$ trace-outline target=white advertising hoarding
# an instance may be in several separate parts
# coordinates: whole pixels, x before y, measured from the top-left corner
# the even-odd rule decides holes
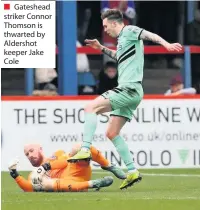
[[[153,100],[143,100],[139,107],[134,114],[133,120],[125,125],[121,132],[129,147],[133,156],[137,168],[196,168],[200,167],[200,99],[195,100],[185,99],[164,99],[155,99]],[[58,149],[62,149],[69,151],[73,144],[82,142],[84,119],[84,113],[83,108],[90,101],[86,100],[54,100],[34,101],[2,101],[2,170],[7,170],[8,161],[17,156],[20,158],[20,165],[19,170],[29,170],[33,169],[23,153],[23,146],[28,143],[40,143],[43,147],[45,154],[49,156]],[[125,169],[125,167],[114,146],[105,136],[109,114],[98,115],[98,122],[97,129],[94,136],[93,143],[109,160]],[[94,169],[100,168],[94,163],[92,163]]]

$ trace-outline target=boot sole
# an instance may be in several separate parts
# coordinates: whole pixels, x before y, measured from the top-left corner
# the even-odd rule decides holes
[[[72,159],[66,160],[71,163],[76,163],[81,161],[85,161],[88,162],[92,159],[90,158],[85,158],[81,159]]]

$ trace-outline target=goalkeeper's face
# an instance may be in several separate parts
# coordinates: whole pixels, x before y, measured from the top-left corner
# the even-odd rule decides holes
[[[27,145],[26,147],[25,145],[24,152],[25,154],[32,165],[32,166],[37,167],[39,167],[42,163],[44,158],[41,146],[39,145]]]

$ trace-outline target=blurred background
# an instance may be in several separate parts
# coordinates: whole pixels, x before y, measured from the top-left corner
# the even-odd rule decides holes
[[[189,94],[200,94],[200,47],[200,14],[200,1],[162,1],[158,2],[132,1],[77,1],[73,6],[75,5],[75,14],[72,10],[68,15],[64,14],[64,10],[70,2],[57,2],[57,29],[56,33],[57,35],[55,55],[57,60],[55,69],[1,69],[2,77],[2,95],[97,95],[102,93],[117,86],[117,64],[111,59],[107,57],[84,48],[84,40],[97,38],[104,46],[112,47],[116,47],[116,39],[110,38],[104,33],[100,16],[102,12],[109,8],[118,8],[123,12],[125,24],[133,24],[157,34],[164,38],[169,42],[178,42],[185,46],[184,50],[179,54],[168,54],[164,52],[162,48],[155,48],[155,44],[151,42],[145,42],[145,56],[144,79],[143,84],[145,94],[165,94],[177,89],[194,88]],[[76,53],[74,47],[81,48],[81,53]],[[76,64],[72,63],[73,58],[76,58]],[[70,41],[70,47],[67,46]],[[72,33],[76,33],[76,37]],[[76,23],[74,28],[73,23]]]

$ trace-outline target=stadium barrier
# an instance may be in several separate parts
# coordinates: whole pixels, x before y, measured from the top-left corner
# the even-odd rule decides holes
[[[138,108],[134,113],[133,120],[124,127],[121,133],[128,145],[130,149],[136,165],[139,168],[200,168],[200,96],[189,96],[167,97],[159,95],[146,95]],[[43,146],[45,154],[50,155],[58,149],[63,149],[68,152],[74,143],[82,143],[83,134],[84,112],[84,107],[88,102],[97,96],[56,96],[52,97],[48,96],[44,97],[30,96],[2,96],[2,170],[7,171],[7,162],[10,158],[18,156],[20,159],[20,166],[19,170],[31,170],[31,166],[23,153],[23,146],[28,143],[38,142]],[[114,163],[123,168],[125,167],[113,145],[105,136],[109,116],[107,113],[98,116],[98,125],[94,136],[93,143],[108,159],[109,161]],[[93,169],[99,169],[99,166],[92,164]]]

